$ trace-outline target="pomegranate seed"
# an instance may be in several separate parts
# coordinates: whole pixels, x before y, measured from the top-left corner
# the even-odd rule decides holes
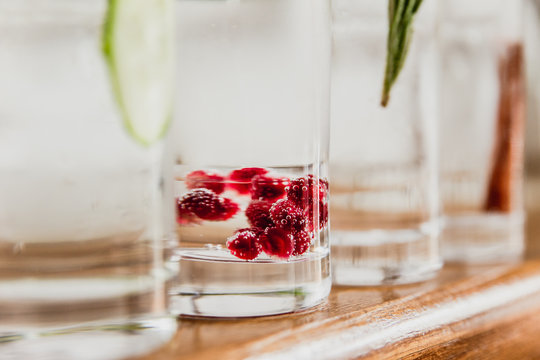
[[[273,227],[274,223],[271,218],[270,213],[270,208],[272,207],[272,203],[268,201],[262,200],[253,200],[248,206],[245,211],[246,216],[250,225],[256,228],[259,228],[263,230],[269,227]]]
[[[188,221],[195,216],[200,219],[212,221],[223,221],[232,218],[239,210],[239,206],[228,198],[222,198],[211,191],[207,189],[196,189],[186,194],[177,200],[178,218]]]
[[[263,175],[269,172],[263,168],[241,168],[243,169],[238,169],[231,172],[228,177],[229,182],[228,185],[230,188],[236,191],[240,194],[249,194],[250,190],[252,178],[257,175]]]
[[[277,227],[290,232],[293,231],[299,231],[304,228],[305,224],[304,212],[299,208],[291,201],[286,199],[281,199],[272,205],[270,210],[270,214],[271,218]]]
[[[295,248],[295,244],[293,236],[288,232],[282,229],[275,227],[267,228],[264,233],[260,237],[260,242],[262,246],[263,251],[267,254],[271,256],[275,256],[282,259],[288,259],[293,253]]]
[[[312,240],[311,236],[308,232],[304,231],[298,231],[300,232],[294,233],[295,243],[295,248],[293,254],[295,256],[297,256],[303,254],[308,250],[311,245]]]
[[[252,199],[268,200],[273,201],[281,198],[285,196],[286,192],[286,188],[289,184],[289,179],[285,178],[275,178],[263,175],[258,175],[253,178],[251,184],[251,195]]]
[[[262,248],[258,240],[258,236],[255,232],[248,229],[241,229],[236,232],[233,236],[229,237],[226,244],[232,255],[245,260],[253,260],[262,252]]]
[[[185,181],[186,187],[191,190],[193,189],[204,188],[212,191],[217,194],[220,194],[224,192],[225,186],[224,177],[220,175],[213,173],[208,173],[202,170],[197,170],[188,174]]]

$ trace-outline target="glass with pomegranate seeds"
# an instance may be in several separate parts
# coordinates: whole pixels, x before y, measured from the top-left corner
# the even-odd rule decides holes
[[[325,299],[331,287],[328,238],[328,183],[327,178],[330,33],[328,2],[324,0],[284,0],[210,1],[177,1],[177,63],[183,74],[177,81],[177,122],[172,132],[177,164],[175,172],[178,234],[181,241],[176,252],[182,272],[171,294],[172,309],[178,314],[196,316],[227,317],[259,316],[290,312],[314,306]]]

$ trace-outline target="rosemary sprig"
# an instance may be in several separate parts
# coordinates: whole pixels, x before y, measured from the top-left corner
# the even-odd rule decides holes
[[[381,104],[384,108],[388,104],[392,87],[396,81],[405,62],[412,36],[414,16],[417,12],[423,0],[388,0],[389,31],[387,41],[387,54],[385,74]]]

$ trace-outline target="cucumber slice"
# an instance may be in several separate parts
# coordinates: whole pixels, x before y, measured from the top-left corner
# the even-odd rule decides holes
[[[102,50],[108,66],[112,88],[126,128],[133,138],[142,144],[148,146],[163,137],[172,117],[173,99],[174,63],[173,45],[174,23],[173,0],[109,0],[107,13],[103,27]]]

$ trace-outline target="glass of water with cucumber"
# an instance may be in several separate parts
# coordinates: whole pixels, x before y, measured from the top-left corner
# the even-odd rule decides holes
[[[36,353],[43,356],[59,347],[67,358],[84,358],[84,353],[111,358],[140,354],[164,342],[175,332],[175,320],[167,316],[167,286],[176,273],[175,266],[167,261],[165,245],[171,234],[167,214],[171,196],[168,192],[171,176],[165,176],[164,137],[172,116],[173,58],[173,0],[0,0],[0,180],[0,356],[29,357]],[[69,353],[70,343],[76,352]]]

